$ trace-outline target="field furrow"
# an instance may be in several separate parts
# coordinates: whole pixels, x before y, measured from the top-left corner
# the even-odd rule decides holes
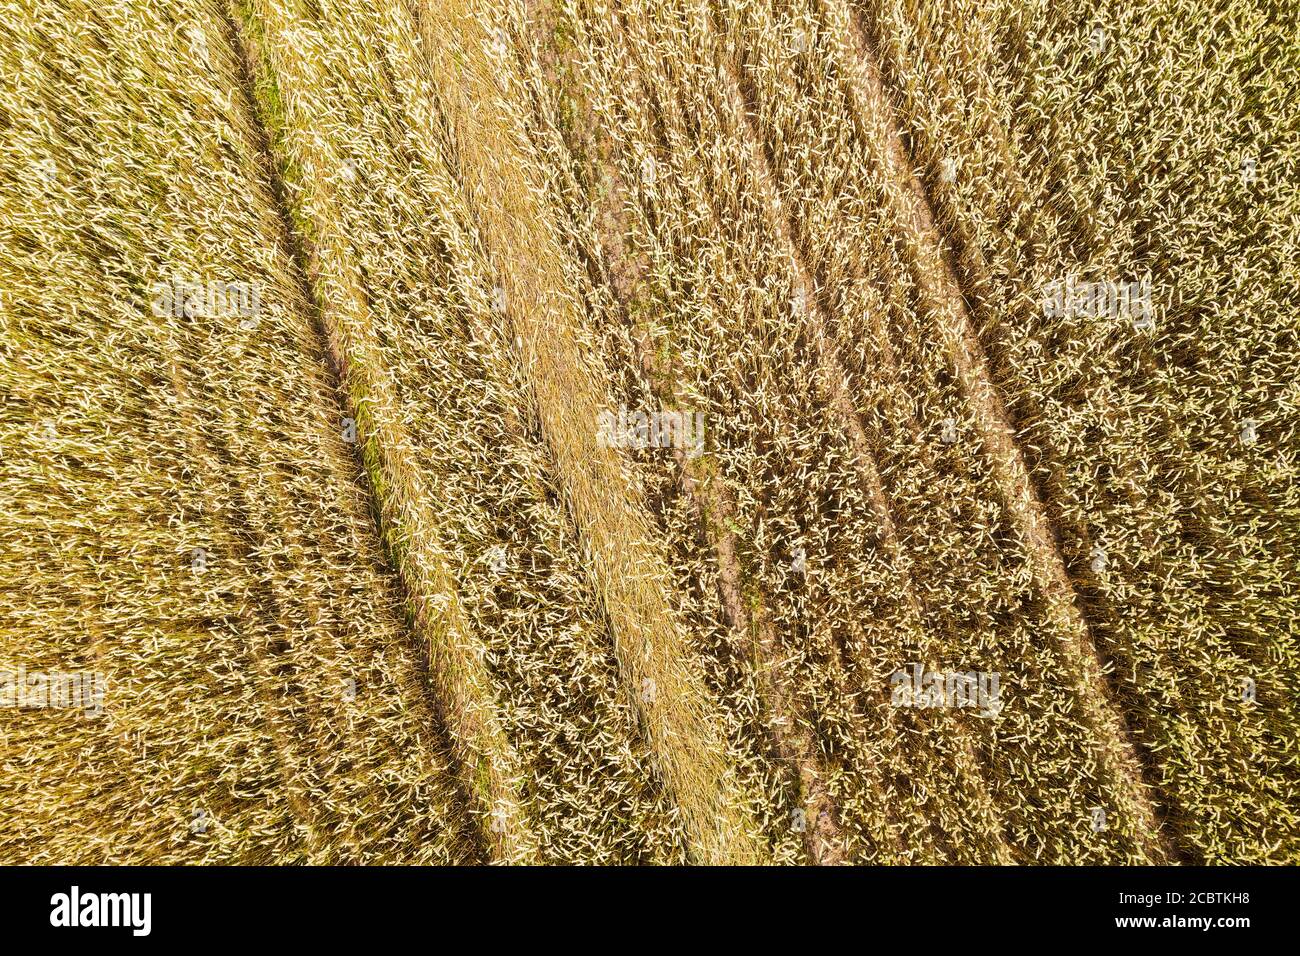
[[[266,180],[245,104],[228,94],[240,69],[217,8],[199,2],[165,9],[139,4],[112,10],[79,5],[71,23],[52,5],[29,9],[4,51],[18,86],[4,137],[7,174],[33,155],[51,161],[38,194],[6,174],[2,188],[8,278],[4,286],[5,496],[17,504],[18,550],[6,553],[5,664],[48,673],[97,669],[105,684],[102,717],[55,711],[5,711],[5,859],[63,862],[465,861],[477,855],[463,828],[464,802],[451,784],[447,752],[375,533],[357,464],[331,428],[338,408]],[[255,315],[209,315],[201,297],[185,302],[174,283],[257,282],[263,309]],[[33,498],[32,482],[56,479],[57,493]],[[108,73],[120,94],[106,97],[94,85]],[[22,553],[43,555],[35,569],[16,566]],[[44,609],[46,626],[25,607]]]
[[[1261,405],[1256,388],[1282,396],[1295,352],[1277,307],[1295,296],[1281,261],[1252,288],[1223,278],[1223,261],[1239,260],[1290,217],[1293,201],[1233,182],[1243,156],[1273,156],[1281,171],[1294,126],[1251,131],[1229,112],[1251,81],[1228,67],[1200,90],[1201,107],[1180,112],[1188,126],[1149,137],[1134,120],[1158,104],[1190,98],[1164,33],[1192,37],[1201,28],[1171,9],[1144,23],[1101,7],[1057,12],[992,10],[963,20],[969,29],[936,31],[920,40],[928,25],[883,4],[866,8],[899,83],[899,113],[923,169],[954,159],[955,175],[929,177],[958,249],[998,386],[1016,410],[1017,428],[1035,452],[1034,476],[1055,515],[1067,560],[1141,746],[1158,756],[1156,776],[1185,851],[1199,858],[1237,858],[1245,840],[1268,854],[1294,838],[1294,696],[1289,666],[1295,633],[1294,597],[1284,567],[1294,507],[1284,451],[1290,403]],[[1046,314],[1042,291],[1070,274],[1084,280],[1153,278],[1151,327],[1143,330],[1133,318]],[[980,138],[957,138],[947,106],[957,98],[1000,106]],[[989,64],[957,80],[907,64],[934,64],[958,43]],[[1209,243],[1177,210],[1215,196],[1217,227],[1240,238]],[[1277,428],[1276,460],[1263,457],[1268,440],[1245,442],[1242,422],[1253,416]],[[977,170],[1007,169],[1005,190],[975,190],[969,184]],[[989,39],[1000,22],[1022,65],[1011,71]],[[1090,165],[1102,142],[1114,144],[1104,165]],[[1268,49],[1277,34],[1260,28],[1253,43]],[[1248,220],[1234,217],[1244,201],[1257,210]]]
[[[493,810],[487,832],[522,833],[502,842],[503,859],[665,861],[681,857],[682,839],[662,798],[654,764],[647,755],[635,705],[657,695],[658,685],[626,692],[603,608],[585,572],[581,542],[571,530],[563,488],[558,489],[530,374],[520,363],[506,318],[515,296],[492,269],[454,178],[451,147],[429,123],[427,61],[415,40],[418,23],[399,7],[376,11],[340,10],[336,19],[312,22],[299,13],[254,8],[265,51],[302,46],[301,31],[310,31],[314,48],[276,66],[276,84],[285,107],[281,139],[287,166],[307,171],[293,186],[302,194],[320,282],[354,284],[351,313],[324,308],[358,407],[358,439],[374,448],[376,481],[399,564],[409,567],[408,588],[435,616],[457,611],[456,635],[431,633],[435,659],[444,654],[449,678],[468,661],[476,672],[458,688],[450,679],[442,691],[457,738],[474,739],[471,720],[455,728],[457,710],[491,717],[493,731],[478,748],[495,750],[501,769],[482,797]],[[338,117],[331,144],[340,165],[355,155],[353,174],[307,166],[321,115]],[[359,94],[377,76],[392,99],[370,116]],[[366,31],[389,38],[386,57],[366,53],[360,43]],[[307,91],[329,91],[326,97],[308,102]],[[347,132],[360,129],[364,150]]]

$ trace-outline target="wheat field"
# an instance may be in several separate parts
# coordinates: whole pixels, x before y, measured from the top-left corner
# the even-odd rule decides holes
[[[1265,0],[10,0],[0,20],[0,864],[1298,864],[1300,845],[1300,4]]]

